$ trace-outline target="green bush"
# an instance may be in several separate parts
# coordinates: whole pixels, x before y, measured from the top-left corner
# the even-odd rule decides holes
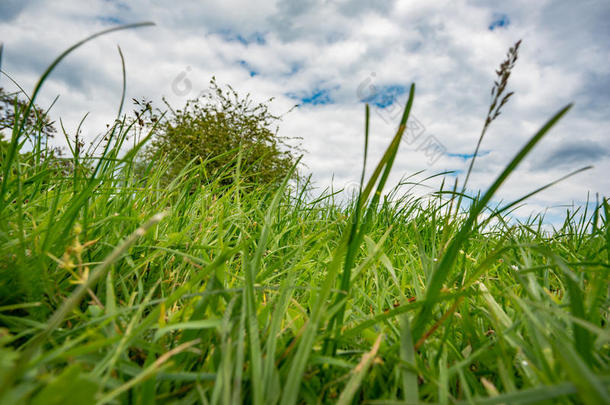
[[[47,112],[34,103],[24,121],[23,117],[29,102],[22,92],[8,92],[0,86],[0,173],[5,166],[3,162],[7,159],[15,126],[24,139],[19,142],[15,148],[16,158],[20,163],[22,174],[27,176],[27,171],[39,172],[46,169],[55,178],[62,178],[73,176],[78,159],[74,159],[75,152],[80,159],[78,166],[82,172],[91,172],[91,162],[83,159],[82,149],[84,145],[78,134],[70,148],[71,156],[65,156],[63,148],[49,145],[50,140],[55,137],[57,129]]]
[[[0,87],[0,139],[2,139],[5,130],[12,131],[15,123],[15,113],[19,114],[25,110],[28,102],[19,97],[19,93],[13,93],[7,92],[4,88]],[[37,132],[46,138],[52,138],[57,131],[53,123],[49,118],[45,111],[38,106],[34,105],[29,114],[24,125],[27,133]],[[10,139],[10,132],[8,136]]]
[[[242,99],[230,85],[225,89],[219,87],[215,78],[211,78],[209,91],[196,99],[188,100],[183,109],[175,110],[164,100],[170,112],[164,115],[153,112],[150,103],[134,101],[142,107],[136,114],[140,125],[154,127],[153,138],[145,153],[146,161],[151,162],[160,159],[168,159],[168,169],[165,180],[169,181],[174,178],[191,162],[204,165],[207,178],[203,178],[202,183],[222,173],[230,175],[222,181],[229,184],[239,163],[240,177],[247,182],[262,184],[275,184],[282,180],[289,172],[295,161],[295,152],[299,149],[286,143],[288,137],[279,137],[277,123],[281,118],[270,113],[268,104],[272,99],[264,103],[255,104],[248,95]]]

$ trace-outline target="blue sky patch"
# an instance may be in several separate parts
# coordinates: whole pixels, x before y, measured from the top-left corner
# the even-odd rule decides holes
[[[296,62],[291,64],[291,69],[289,73],[288,71],[288,76],[291,76],[297,73],[303,68],[303,64],[298,62]]]
[[[130,9],[129,5],[124,2],[117,0],[104,0],[104,2],[112,4],[117,8],[125,11],[130,10]]]
[[[388,85],[384,86],[375,86],[369,89],[373,93],[361,99],[362,102],[368,103],[382,109],[392,105],[399,100],[400,96],[404,95],[407,91],[407,87],[400,85]]]
[[[248,70],[250,77],[253,77],[259,74],[260,73],[253,68],[244,60],[240,60],[239,62],[240,66],[241,66],[247,70]]]
[[[447,156],[453,157],[457,157],[462,159],[465,160],[471,159],[474,155],[473,153],[467,153],[469,154],[463,153],[447,153]],[[484,156],[490,153],[490,151],[480,151],[479,150],[478,157]]]
[[[229,29],[224,29],[213,33],[219,35],[226,41],[231,42],[235,41],[240,43],[246,46],[252,44],[265,45],[266,41],[263,33],[255,32],[247,36],[241,34],[233,31]]]
[[[460,169],[454,169],[452,170],[448,170],[446,174],[451,177],[456,177],[464,173],[464,171]]]
[[[312,92],[308,93],[295,93],[291,92],[286,94],[291,99],[299,100],[300,104],[321,105],[333,104],[335,102],[330,94],[333,89],[321,89],[316,88]]]
[[[113,16],[98,16],[96,19],[101,22],[105,24],[113,25],[117,25],[124,24],[124,22],[121,18]]]
[[[505,28],[510,24],[510,20],[507,15],[503,14],[494,14],[494,18],[492,22],[489,26],[488,28],[492,31],[497,28]]]

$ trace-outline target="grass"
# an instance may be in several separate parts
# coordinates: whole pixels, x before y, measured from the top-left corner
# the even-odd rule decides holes
[[[71,175],[63,176],[43,157],[49,152],[32,127],[16,125],[1,161],[0,222],[0,403],[134,403],[252,403],[256,404],[337,403],[399,404],[610,403],[610,332],[608,328],[610,244],[609,203],[603,198],[592,211],[569,211],[563,225],[548,233],[542,215],[514,224],[508,213],[521,199],[498,208],[489,207],[495,192],[569,108],[560,109],[526,144],[489,188],[474,198],[454,186],[422,199],[396,190],[383,194],[415,96],[414,85],[396,134],[369,179],[363,179],[359,195],[347,204],[336,204],[332,195],[313,196],[307,185],[285,181],[279,188],[246,185],[238,171],[228,171],[200,186],[206,166],[188,165],[168,186],[161,181],[167,163],[148,165],[143,176],[134,170],[134,159],[148,138],[125,152],[131,123],[119,115],[97,157],[91,159],[74,152]],[[62,55],[43,75],[32,96],[32,101],[53,67],[74,47]],[[368,106],[365,115],[365,157],[369,138]],[[34,153],[19,153],[29,143]],[[471,198],[465,209],[460,202]]]

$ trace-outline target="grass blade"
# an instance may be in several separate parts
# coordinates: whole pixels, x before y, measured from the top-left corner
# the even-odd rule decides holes
[[[467,219],[458,232],[453,238],[446,251],[427,284],[426,295],[426,302],[415,318],[413,333],[416,339],[422,336],[425,326],[430,320],[434,304],[439,295],[443,283],[448,276],[455,262],[458,253],[461,247],[466,241],[478,216],[491,200],[493,196],[510,175],[530,152],[542,139],[555,124],[568,112],[572,105],[570,104],[562,109],[551,118],[529,141],[517,154],[511,161],[486,192],[471,208]]]
[[[347,405],[351,404],[355,395],[361,384],[363,379],[371,365],[379,349],[383,335],[381,333],[375,341],[371,350],[363,355],[361,360],[357,366],[352,370],[352,374],[349,380],[341,394],[337,402],[338,405]]]

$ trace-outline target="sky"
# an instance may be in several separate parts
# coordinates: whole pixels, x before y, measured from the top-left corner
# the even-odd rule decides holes
[[[82,127],[85,139],[92,139],[114,121],[121,98],[122,76],[117,44],[124,54],[127,73],[127,100],[147,98],[160,107],[163,96],[176,108],[207,90],[211,76],[262,103],[272,97],[271,111],[283,117],[278,133],[296,138],[305,151],[301,173],[311,173],[317,187],[353,192],[361,172],[364,140],[364,102],[371,104],[369,167],[378,161],[395,132],[412,82],[416,87],[412,117],[392,170],[391,185],[418,172],[411,182],[451,170],[444,178],[449,183],[463,179],[487,114],[496,70],[515,41],[522,40],[519,57],[507,87],[514,94],[485,136],[468,185],[471,192],[486,189],[525,143],[555,113],[571,102],[574,106],[529,155],[496,195],[495,202],[510,202],[583,166],[594,165],[592,169],[574,176],[533,197],[514,214],[518,219],[543,210],[551,222],[558,222],[568,206],[581,207],[598,195],[607,197],[610,186],[610,5],[609,1],[368,1],[360,0],[198,1],[164,2],[156,0],[102,0],[84,1],[3,0],[0,4],[0,39],[3,43],[2,69],[30,93],[41,73],[65,48],[95,32],[122,24],[152,21],[156,26],[116,32],[96,39],[69,55],[49,77],[37,102],[46,108],[60,95],[50,112],[53,119],[61,119],[68,134],[72,137],[84,114],[89,113]],[[435,177],[414,188],[413,193],[429,193],[439,188],[442,177]],[[12,92],[16,87],[2,74],[0,86]],[[57,137],[55,143],[65,146],[65,141]]]

